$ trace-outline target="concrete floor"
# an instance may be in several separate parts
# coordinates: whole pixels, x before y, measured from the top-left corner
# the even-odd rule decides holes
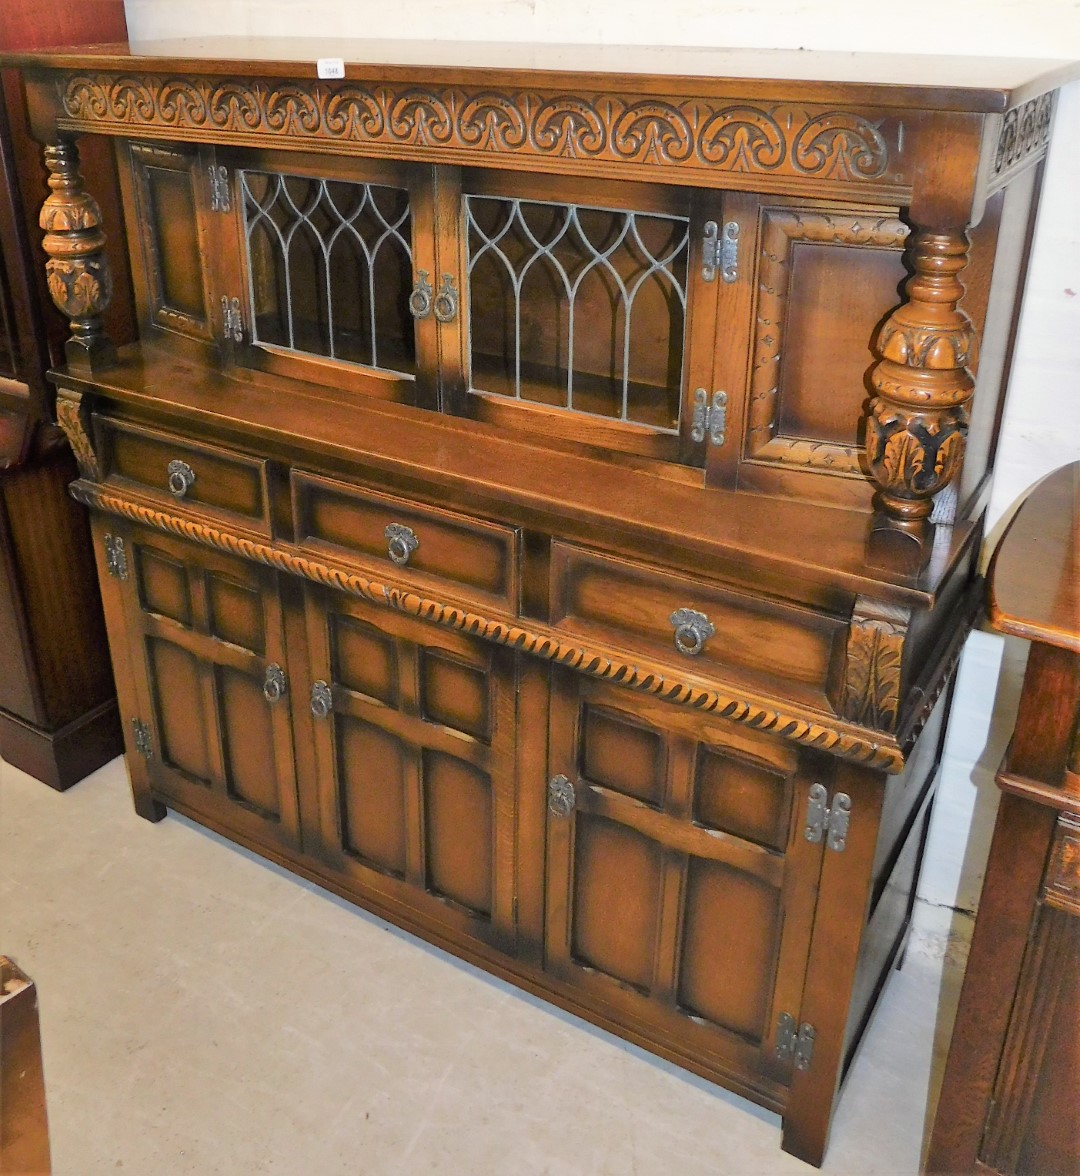
[[[122,761],[117,760],[62,795],[0,762],[0,951],[12,957],[38,984],[55,1176],[275,1173],[314,1176],[442,1173],[451,1176],[640,1176],[809,1173],[813,1169],[780,1151],[779,1118],[486,976],[173,814],[156,827],[134,816]],[[916,932],[902,972],[894,973],[839,1104],[823,1172],[862,1176],[916,1174],[946,1048],[971,921],[920,902]]]

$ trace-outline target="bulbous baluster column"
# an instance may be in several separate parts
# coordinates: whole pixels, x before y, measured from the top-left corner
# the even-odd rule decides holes
[[[101,214],[95,199],[84,191],[79,168],[79,154],[74,142],[63,140],[45,148],[44,158],[49,174],[48,182],[51,191],[42,208],[39,223],[45,234],[42,245],[49,259],[46,265],[48,288],[55,304],[71,321],[71,334],[65,345],[66,360],[70,366],[96,371],[115,361],[115,351],[104,330],[102,315],[111,298],[112,280],[104,249],[106,239],[101,227]]]
[[[866,433],[866,449],[872,475],[878,487],[874,504],[891,524],[917,533],[925,529],[933,508],[932,497],[951,482],[962,464],[967,423],[966,407],[975,385],[967,367],[974,359],[976,337],[971,321],[956,307],[965,290],[958,276],[967,263],[967,238],[962,229],[939,232],[923,231],[916,233],[911,253],[915,272],[905,285],[908,301],[895,310],[881,329],[876,348],[881,358],[869,377],[877,396],[872,399]]]

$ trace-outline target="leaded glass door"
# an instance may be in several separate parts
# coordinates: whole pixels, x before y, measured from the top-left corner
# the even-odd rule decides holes
[[[432,168],[367,160],[334,160],[261,152],[233,152],[228,157],[239,247],[235,281],[244,318],[239,363],[427,407],[437,407],[435,318],[418,312],[414,297],[420,274],[433,274]]]
[[[462,359],[463,411],[472,416],[536,433],[698,466],[704,465],[708,442],[694,416],[695,394],[713,399],[712,359],[719,281],[702,266],[705,225],[719,215],[720,198],[716,194],[615,183],[599,185],[565,179],[512,177],[487,172],[464,174],[461,197],[463,288],[468,301]]]

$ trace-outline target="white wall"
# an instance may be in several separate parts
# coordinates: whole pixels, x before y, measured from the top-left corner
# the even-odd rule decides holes
[[[895,5],[848,0],[522,0],[214,0],[125,0],[131,39],[219,34],[378,37],[730,46],[1080,59],[1080,4],[1074,0],[903,0]],[[1046,472],[1080,455],[1080,85],[1074,82],[1061,95],[990,511],[991,537],[1000,532],[1002,516],[1021,493]],[[992,777],[1017,691],[1024,650],[1010,649],[999,686],[1003,644],[996,636],[976,632],[968,644],[958,688],[937,815],[920,892],[930,902],[967,907],[975,906],[995,799]],[[996,699],[995,746],[985,748]]]

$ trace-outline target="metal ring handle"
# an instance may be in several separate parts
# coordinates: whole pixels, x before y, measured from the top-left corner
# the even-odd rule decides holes
[[[167,483],[169,491],[175,498],[183,499],[195,483],[196,477],[195,473],[191,466],[182,460],[171,460],[167,467]]]
[[[443,277],[443,286],[435,297],[433,305],[435,317],[440,323],[449,323],[455,319],[458,309],[458,296],[451,273],[445,273]]]
[[[715,635],[715,627],[704,614],[695,610],[683,608],[671,613],[670,622],[675,627],[674,641],[677,651],[688,656],[696,656],[700,654],[707,639]]]
[[[405,566],[419,545],[419,539],[410,527],[398,523],[390,523],[385,529],[384,534],[388,541],[388,556],[397,566]]]
[[[552,815],[559,818],[568,817],[573,811],[576,805],[576,794],[574,786],[570,779],[561,773],[550,779],[548,785],[548,808]]]
[[[266,668],[263,686],[263,693],[268,703],[276,703],[287,691],[287,681],[285,673],[281,666],[276,663],[271,663]]]
[[[316,719],[325,719],[333,708],[333,701],[331,689],[325,681],[320,680],[313,683],[310,701],[311,712]]]
[[[424,319],[431,313],[433,292],[429,279],[428,271],[419,270],[416,284],[409,296],[408,305],[410,312],[415,319]]]

